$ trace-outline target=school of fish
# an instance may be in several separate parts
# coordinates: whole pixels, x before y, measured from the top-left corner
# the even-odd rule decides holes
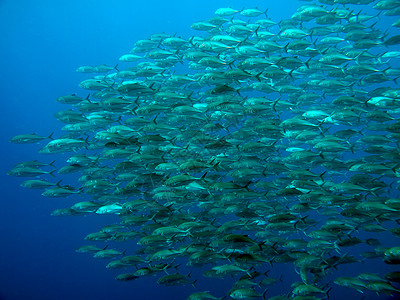
[[[7,174],[31,178],[21,183],[24,187],[42,190],[44,197],[72,197],[73,205],[53,211],[53,216],[116,215],[119,221],[87,234],[85,240],[92,243],[76,250],[106,260],[106,268],[122,270],[115,280],[136,282],[153,275],[159,285],[190,285],[199,290],[202,281],[181,270],[185,264],[190,268],[201,268],[205,277],[234,279],[234,285],[220,298],[207,291],[195,291],[186,299],[326,299],[339,285],[369,295],[399,295],[400,270],[387,273],[362,273],[362,265],[372,261],[395,266],[400,264],[400,199],[399,195],[400,159],[400,90],[398,86],[400,67],[399,0],[322,0],[300,6],[290,19],[273,21],[264,10],[220,8],[211,19],[193,23],[194,35],[187,38],[161,33],[137,41],[130,53],[121,56],[118,66],[82,66],[77,71],[91,75],[78,85],[89,96],[65,95],[56,100],[68,107],[54,115],[63,125],[64,136],[25,134],[10,139],[14,143],[42,143],[39,153],[68,155],[65,165],[56,169],[55,162],[23,161]],[[270,276],[283,264],[291,264],[298,277],[298,282],[286,282],[284,276]],[[360,267],[360,274],[354,277],[342,276],[340,269],[344,263]],[[282,281],[289,286],[279,295],[270,293],[271,287]],[[63,184],[62,175],[77,173],[76,184]],[[390,28],[383,28],[381,22],[389,20],[394,20]],[[127,247],[127,241],[134,241],[135,247]],[[379,236],[386,237],[384,244]]]

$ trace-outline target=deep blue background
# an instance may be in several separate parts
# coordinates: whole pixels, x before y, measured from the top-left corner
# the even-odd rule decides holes
[[[24,179],[7,176],[5,172],[20,161],[37,159],[50,162],[52,158],[37,154],[40,145],[16,145],[8,142],[13,135],[36,132],[41,135],[47,135],[52,132],[60,133],[61,124],[53,117],[54,113],[67,107],[55,102],[57,97],[78,92],[82,96],[86,96],[85,92],[79,89],[77,84],[87,76],[74,72],[79,66],[104,64],[115,65],[121,55],[128,53],[138,39],[146,39],[150,34],[164,32],[187,37],[199,33],[190,29],[191,23],[211,18],[217,8],[230,6],[238,9],[245,7],[269,8],[269,16],[276,21],[290,17],[302,2],[292,0],[270,1],[225,1],[219,0],[187,1],[176,1],[78,0],[63,1],[45,0],[37,1],[5,0],[0,2],[0,91],[1,165],[0,171],[1,197],[0,222],[0,300],[44,299],[185,299],[193,290],[191,286],[167,288],[156,284],[156,278],[124,283],[114,281],[116,272],[105,269],[106,262],[94,259],[87,255],[75,253],[75,249],[86,243],[83,239],[86,234],[96,231],[102,226],[116,222],[116,217],[93,216],[57,218],[49,215],[54,209],[71,206],[78,198],[56,199],[41,197],[40,191],[25,189],[18,186]],[[291,265],[286,276],[299,280]],[[207,284],[202,283],[199,290],[209,290]],[[227,288],[223,286],[220,290],[220,297]],[[210,287],[218,284],[208,280]],[[350,290],[344,289],[344,295]]]

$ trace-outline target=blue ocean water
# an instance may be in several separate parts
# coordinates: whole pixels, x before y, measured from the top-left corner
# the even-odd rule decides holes
[[[79,66],[106,64],[112,66],[118,63],[118,57],[129,52],[137,40],[147,38],[150,34],[163,32],[188,38],[197,33],[189,28],[192,23],[212,17],[215,10],[221,7],[257,7],[263,10],[269,8],[268,15],[274,20],[289,18],[303,2],[292,0],[270,1],[224,1],[220,0],[186,1],[165,1],[157,0],[139,1],[117,0],[113,1],[99,0],[42,1],[4,0],[0,2],[0,31],[1,125],[2,130],[1,149],[1,187],[0,232],[1,236],[0,257],[0,300],[99,299],[184,299],[195,290],[190,286],[166,287],[157,284],[155,278],[129,282],[119,282],[113,279],[119,272],[106,269],[104,261],[93,259],[89,256],[76,253],[75,249],[87,243],[83,239],[87,233],[98,231],[99,227],[116,222],[115,216],[101,217],[94,215],[60,218],[49,216],[57,208],[70,206],[71,200],[60,198],[52,199],[41,196],[39,191],[20,188],[21,178],[7,176],[5,172],[22,160],[43,160],[43,156],[37,153],[39,146],[34,144],[18,145],[9,143],[9,139],[17,134],[30,133],[61,135],[61,125],[52,115],[65,107],[55,101],[57,97],[74,93],[79,90],[78,83],[85,78],[75,71]],[[200,290],[211,290],[214,295],[223,296],[233,282],[227,280],[203,279],[198,284]],[[359,299],[362,295],[352,290],[336,286],[331,299]],[[394,268],[375,261],[365,266],[365,271],[373,272],[383,267],[392,272]],[[287,268],[282,271],[289,282],[299,279],[289,263]],[[340,267],[342,277],[352,272],[352,264]],[[370,293],[365,299],[386,299]],[[281,290],[277,287],[274,294],[287,293],[291,290]],[[191,269],[183,267],[181,273],[189,273]],[[387,234],[386,239],[394,238]],[[197,275],[194,269],[192,276]]]

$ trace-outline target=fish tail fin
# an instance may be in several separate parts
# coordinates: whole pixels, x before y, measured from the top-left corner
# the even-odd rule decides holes
[[[249,191],[248,187],[252,182],[253,181],[248,181],[246,185],[242,187],[245,189],[248,191]]]
[[[207,170],[200,178],[201,181],[204,181],[206,176],[208,172]]]
[[[192,96],[194,92],[195,91],[191,91],[187,97],[188,100],[192,101],[193,99],[192,100]]]
[[[354,151],[355,144],[351,144],[348,139],[346,142],[349,146],[349,148],[352,154],[355,154]]]
[[[388,67],[381,71],[379,71],[385,75],[387,75],[386,72],[387,71],[393,67],[391,66]],[[381,58],[380,56],[379,58]]]
[[[312,57],[310,57],[304,64],[306,65],[307,69],[310,69],[309,62],[311,61]]]
[[[193,40],[195,36],[194,35],[192,36],[188,39],[188,43],[193,46],[194,46],[193,41]]]
[[[196,286],[197,279],[195,280],[191,283],[194,288],[198,288]]]
[[[338,241],[336,241],[333,243],[335,251],[339,254],[341,253],[340,248],[338,244]]]
[[[79,196],[83,198],[83,192],[84,188],[82,187],[81,187],[77,190],[77,194],[79,194]]]
[[[260,83],[261,81],[260,76],[262,75],[263,71],[261,71],[261,72],[255,75],[255,77]]]
[[[322,152],[320,152],[319,155],[324,161],[325,159],[325,158]]]
[[[233,69],[234,65],[233,65],[235,61],[236,60],[233,60],[227,63],[230,69]]]
[[[174,146],[176,146],[175,141],[177,138],[176,136],[175,136],[168,141]]]
[[[266,294],[268,290],[268,286],[264,291],[262,295],[262,298],[265,300],[266,300]]]
[[[330,299],[329,294],[332,289],[332,287],[331,287],[326,291],[326,295],[329,300],[329,297]]]
[[[273,111],[276,112],[277,112],[276,108],[276,104],[279,102],[280,98],[280,97],[275,101],[274,102],[272,106]]]
[[[300,221],[304,224],[306,225],[307,223],[305,221],[309,216],[308,215],[304,217],[299,220]]]
[[[290,43],[289,41],[284,47],[285,52],[287,55],[288,51],[288,47]]]
[[[272,246],[271,244],[271,248],[275,251],[273,252],[276,252],[276,254],[280,254],[279,251],[278,252],[276,248],[275,248],[278,243],[279,242],[275,242]]]
[[[259,246],[260,251],[263,251],[262,246],[263,245],[267,242],[266,241],[262,241],[264,242],[258,243],[258,248]]]

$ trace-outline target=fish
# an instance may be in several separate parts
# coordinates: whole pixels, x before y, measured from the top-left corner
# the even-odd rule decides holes
[[[69,197],[69,196],[78,194],[79,195],[81,194],[81,190],[80,189],[76,190],[72,189],[71,188],[67,186],[64,187],[58,186],[54,187],[52,187],[45,190],[42,194],[42,195],[46,197],[57,198],[64,198]]]
[[[189,280],[188,280],[186,276],[182,275],[177,273],[178,274],[174,274],[166,275],[158,279],[157,283],[161,285],[171,286],[178,285],[191,284],[194,288],[195,286],[196,280],[192,282]]]
[[[391,295],[400,293],[400,290],[395,288],[391,284],[384,281],[371,281],[366,284],[366,286],[369,290],[374,291],[379,295],[383,293],[383,294],[387,294]]]
[[[137,276],[132,273],[122,273],[124,274],[120,274],[115,277],[116,280],[119,281],[129,281],[134,280],[139,278],[139,276]]]
[[[8,175],[22,177],[36,177],[42,175],[50,175],[54,177],[55,177],[54,172],[55,174],[56,169],[51,171],[45,171],[34,167],[24,166],[17,166],[7,172]]]
[[[97,246],[90,245],[86,245],[88,246],[82,246],[77,249],[76,248],[76,252],[81,253],[97,253],[99,251],[104,250],[104,249],[96,247]]]
[[[100,215],[105,214],[117,214],[123,210],[122,205],[121,205],[117,203],[113,203],[115,204],[111,204],[100,206],[100,207],[96,209],[95,213]]]
[[[74,151],[86,146],[87,142],[83,140],[82,140],[66,138],[64,139],[55,139],[50,142],[41,149],[40,148],[39,153],[44,153],[48,154],[59,153]]]
[[[250,288],[244,288],[240,289],[237,289],[233,291],[229,294],[230,297],[234,299],[256,299],[262,297],[265,299],[265,297],[264,295],[257,292],[254,289]]]
[[[52,139],[53,132],[46,137],[35,134],[37,133],[33,133],[31,134],[25,134],[17,135],[10,139],[10,142],[18,144],[37,143],[41,142],[43,140],[48,139]]]
[[[20,184],[24,187],[26,188],[39,189],[43,189],[59,185],[60,182],[56,183],[47,182],[47,181],[39,179],[37,180],[33,179],[31,180],[27,180]]]
[[[96,252],[93,257],[96,258],[101,258],[106,259],[113,258],[117,257],[121,255],[125,255],[125,252],[121,252],[113,249],[104,249],[106,250],[101,250]]]
[[[361,293],[364,293],[364,291],[367,287],[366,288],[366,283],[358,278],[349,277],[345,276],[341,276],[343,277],[339,277],[334,280],[334,283],[338,285],[344,286],[355,289],[356,290]]]
[[[400,264],[399,249],[376,234],[399,236],[398,221],[399,205],[396,192],[399,186],[400,91],[396,86],[400,72],[397,65],[399,37],[386,26],[386,15],[398,15],[398,0],[323,0],[301,5],[291,17],[283,20],[274,20],[267,13],[268,9],[223,7],[216,10],[214,16],[192,23],[194,34],[188,38],[180,34],[156,33],[135,42],[132,50],[118,58],[119,65],[82,66],[76,70],[87,75],[79,84],[80,92],[55,99],[65,107],[53,115],[61,124],[62,131],[42,136],[32,134],[16,136],[9,141],[16,144],[41,144],[38,154],[52,154],[62,165],[31,160],[21,162],[8,171],[8,175],[31,178],[21,183],[23,187],[41,189],[44,197],[69,198],[69,207],[53,210],[53,216],[83,216],[94,213],[103,222],[96,232],[86,233],[85,240],[108,243],[113,247],[82,246],[76,252],[92,253],[95,258],[109,259],[105,269],[130,269],[114,278],[119,281],[157,280],[158,285],[171,286],[191,285],[196,290],[187,299],[267,299],[309,299],[336,297],[338,285],[368,295],[397,295],[398,273],[384,273],[384,268],[368,273],[362,269],[371,259],[382,266]],[[235,282],[231,290],[221,286],[222,297],[213,296],[211,292],[198,290],[196,284],[202,280],[199,272],[184,272],[179,265],[186,264],[187,269],[204,268],[203,276],[216,280],[232,277]],[[269,277],[266,270],[279,270],[283,263],[295,271],[296,281],[284,274]],[[350,264],[361,271],[353,277],[341,273],[341,264]],[[272,294],[278,284],[288,291],[287,295]],[[71,185],[61,185],[61,181],[74,174]],[[57,183],[46,181],[48,175],[57,178]],[[358,256],[360,246],[370,247]]]
[[[220,297],[216,297],[208,293],[210,292],[206,291],[203,291],[205,292],[199,292],[193,293],[188,296],[187,300],[199,300],[216,299],[223,299]]]
[[[400,262],[400,247],[394,247],[387,249],[384,253],[384,261],[389,264],[399,264]]]
[[[230,16],[235,14],[239,12],[241,12],[232,8],[228,7],[229,8],[220,8],[215,11],[215,14],[219,16]]]

